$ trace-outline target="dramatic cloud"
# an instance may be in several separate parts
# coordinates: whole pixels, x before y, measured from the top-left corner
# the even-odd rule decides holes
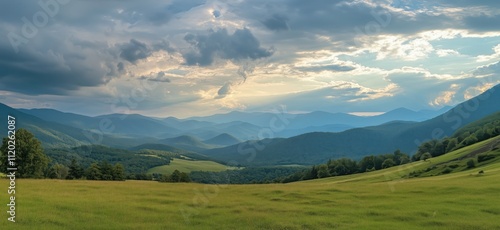
[[[49,49],[40,50],[24,49],[23,52],[15,53],[11,46],[5,44],[0,44],[0,90],[7,90],[31,95],[48,94],[64,95],[84,87],[98,86],[106,83],[112,78],[117,76],[119,67],[110,57],[104,57],[96,59],[90,57],[97,57],[100,55],[96,52],[76,52],[64,49],[64,44],[61,44],[61,48],[53,47]]]
[[[184,117],[223,112],[234,109],[253,111],[266,110],[278,104],[286,105],[293,111],[325,110],[332,112],[388,111],[401,106],[415,110],[432,109],[455,104],[478,94],[500,82],[500,1],[480,0],[438,0],[434,1],[390,0],[375,1],[321,0],[312,1],[294,0],[187,1],[181,0],[158,1],[154,0],[134,1],[72,1],[47,8],[46,4],[60,1],[0,1],[0,101],[20,107],[48,107],[76,113],[95,114],[109,113],[112,105],[118,105],[126,111],[158,116],[177,116]],[[140,100],[131,100],[133,95],[140,96]]]
[[[137,60],[144,59],[151,55],[152,51],[147,45],[138,41],[134,39],[130,39],[130,43],[120,45],[120,57],[132,63],[136,63]]]
[[[171,81],[168,77],[164,72],[160,72],[155,75],[151,76],[142,76],[138,79],[142,80],[146,80],[150,81],[159,82],[170,83]]]
[[[284,30],[289,30],[289,27],[287,23],[288,19],[284,16],[278,15],[273,15],[272,17],[264,21],[263,22],[263,23],[268,29],[277,31]]]
[[[231,83],[226,83],[218,90],[216,98],[219,99],[223,98],[230,94],[231,93],[231,89],[232,85]]]
[[[245,59],[249,59],[253,60],[271,56],[273,52],[271,50],[265,49],[260,47],[260,43],[246,27],[245,29],[237,29],[233,34],[229,34],[227,30],[223,29],[211,32],[207,35],[199,35],[189,34],[184,37],[185,41],[192,45],[195,51],[184,54],[184,57],[187,65],[192,65],[207,66],[212,64],[216,58],[219,58],[233,61],[237,61]]]

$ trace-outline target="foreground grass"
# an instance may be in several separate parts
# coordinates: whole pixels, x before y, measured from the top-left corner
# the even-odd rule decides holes
[[[8,223],[6,214],[8,199],[7,194],[8,180],[0,180],[0,201],[5,210],[0,220],[1,229],[500,229],[500,200],[497,196],[500,192],[500,162],[496,162],[473,169],[440,176],[404,179],[403,175],[415,170],[426,169],[428,165],[452,160],[486,143],[480,143],[476,146],[432,159],[432,163],[420,162],[368,173],[287,184],[241,185],[174,184],[140,181],[113,182],[93,181],[27,180],[17,180],[17,223]],[[478,170],[484,170],[484,175],[478,175]]]
[[[90,181],[17,180],[17,223],[8,223],[6,212],[2,212],[1,225],[12,229],[500,229],[500,200],[497,196],[500,192],[500,164],[485,170],[485,175],[479,176],[465,172],[433,177],[401,180],[386,182],[370,182],[340,178],[333,178],[289,184],[251,185],[229,185],[173,184],[138,181],[114,182]],[[6,192],[1,192],[0,197],[1,202],[6,204],[8,200]],[[0,180],[0,187],[7,188],[7,180]]]
[[[230,169],[230,167],[211,161],[186,160],[182,159],[175,158],[169,165],[165,165],[152,168],[152,169],[148,170],[148,173],[171,174],[174,170],[178,170],[182,172],[188,173],[192,171],[204,171],[217,172],[226,170]]]

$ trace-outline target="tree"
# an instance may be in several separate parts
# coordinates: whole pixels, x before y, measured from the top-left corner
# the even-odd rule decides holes
[[[94,162],[95,163],[92,163],[86,171],[86,178],[89,180],[101,180],[102,178],[101,170],[99,165],[98,164]]]
[[[422,155],[420,159],[421,160],[427,161],[427,159],[432,158],[432,155],[429,153],[427,152],[423,154]]]
[[[373,156],[365,156],[359,163],[359,167],[361,172],[365,172],[371,170],[375,168],[375,157]]]
[[[446,152],[449,152],[453,151],[456,147],[458,143],[458,142],[456,138],[452,138],[448,143],[448,144],[446,148]]]
[[[99,164],[99,166],[101,174],[101,179],[104,180],[113,180],[113,166],[106,161],[101,161]]]
[[[125,180],[125,171],[123,165],[119,163],[116,163],[113,168],[113,180],[116,180],[121,181]]]
[[[393,167],[395,164],[394,160],[389,158],[389,159],[384,160],[384,162],[382,164],[382,168],[385,168],[383,169]]]
[[[478,142],[478,139],[475,134],[471,134],[470,136],[465,139],[464,139],[463,143],[467,146],[474,144]]]
[[[408,155],[405,155],[401,157],[400,160],[400,165],[406,164],[410,162],[410,159]]]
[[[327,165],[320,165],[318,168],[317,174],[317,178],[323,178],[331,176],[328,170],[328,169]]]
[[[467,161],[467,168],[470,168],[468,169],[473,168],[475,167],[475,161],[473,159],[469,159],[471,160]]]
[[[174,171],[170,176],[170,180],[173,182],[180,182],[181,176],[181,175],[180,171],[176,170],[174,170]]]
[[[180,182],[191,182],[191,180],[188,174],[184,172],[183,171],[180,175]]]
[[[49,170],[48,177],[54,179],[64,179],[68,176],[69,170],[70,169],[66,166],[58,163],[55,163]]]
[[[79,179],[83,177],[84,175],[84,169],[80,166],[75,158],[74,157],[71,161],[71,165],[70,163],[68,174],[66,178],[69,179]]]
[[[334,169],[335,176],[336,175],[345,175],[349,173],[347,169],[344,165],[341,164],[337,165]]]
[[[15,144],[10,146],[15,146],[15,150],[14,150],[8,146],[14,141],[8,138],[4,138],[0,150],[1,172],[7,173],[7,167],[17,168],[16,178],[42,178],[49,162],[49,158],[46,156],[39,140],[34,137],[34,135],[25,129],[18,129],[15,134]],[[15,165],[8,165],[8,159],[9,151],[15,151]]]

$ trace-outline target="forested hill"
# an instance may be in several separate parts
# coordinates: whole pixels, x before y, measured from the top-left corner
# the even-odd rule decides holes
[[[359,159],[366,155],[390,153],[396,149],[409,153],[414,153],[420,144],[431,139],[438,139],[452,135],[455,131],[464,126],[496,112],[500,111],[500,86],[498,85],[476,97],[462,103],[445,113],[432,119],[421,122],[393,122],[377,126],[353,129],[338,133],[322,133],[318,132],[305,134],[286,139],[263,140],[258,142],[248,142],[223,148],[204,151],[205,154],[220,161],[230,161],[237,162],[242,165],[258,165],[317,164],[325,162],[329,159],[345,157],[353,159]]]

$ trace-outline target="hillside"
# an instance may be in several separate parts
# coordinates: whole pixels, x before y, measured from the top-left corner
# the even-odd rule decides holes
[[[159,141],[158,143],[163,144],[169,145],[180,149],[183,149],[196,152],[201,152],[208,149],[214,148],[215,146],[204,143],[199,139],[195,137],[186,135],[182,135],[177,137],[164,139]]]
[[[192,159],[201,160],[209,160],[209,158],[205,155],[181,149],[171,146],[163,144],[151,143],[145,143],[147,144],[142,144],[128,149],[134,151],[148,150],[152,150],[166,152],[172,153],[176,155],[178,157],[184,156]]]
[[[276,139],[269,141],[248,142],[223,148],[207,150],[203,153],[220,161],[235,161],[243,165],[270,165],[293,164],[304,164],[309,165],[323,163],[329,159],[345,157],[355,159],[359,159],[365,155],[390,153],[397,149],[407,153],[414,153],[421,143],[430,139],[439,139],[453,134],[459,128],[496,112],[500,111],[500,84],[478,96],[458,105],[444,114],[423,122],[392,122],[377,126],[353,129],[338,133],[309,133],[285,139]]]
[[[430,177],[407,178],[411,172],[427,168],[431,163],[421,161],[406,165],[367,173],[306,181],[287,184],[243,185],[207,185],[191,183],[176,184],[141,181],[109,182],[103,181],[68,180],[23,180],[23,190],[15,198],[24,201],[18,203],[18,209],[23,210],[22,221],[16,222],[16,229],[32,229],[42,224],[48,229],[88,228],[94,229],[120,229],[135,228],[158,229],[294,229],[441,229],[499,229],[500,225],[496,220],[500,213],[500,202],[497,198],[500,188],[496,185],[500,178],[500,162],[496,161],[470,170]],[[467,152],[456,152],[433,159],[433,163],[446,162],[456,154],[461,155]],[[0,180],[0,186],[8,187],[8,180]],[[0,193],[0,199],[7,200],[7,193]],[[466,151],[472,151],[485,143],[480,143]],[[136,207],[148,207],[138,213]],[[140,191],[147,191],[147,199],[143,198],[146,193]]]
[[[224,133],[217,136],[204,141],[203,142],[207,144],[214,145],[225,146],[234,145],[240,143],[241,141],[230,134]]]
[[[34,134],[42,143],[45,148],[75,147],[83,145],[96,144],[104,145],[112,147],[117,147],[124,148],[144,143],[152,138],[131,138],[122,136],[115,134],[106,134],[98,130],[89,131],[92,129],[82,129],[59,123],[62,121],[55,122],[47,121],[32,115],[20,111],[0,103],[0,113],[14,115],[17,123],[16,128],[25,128]],[[75,117],[80,117],[80,115],[68,114],[62,113],[58,111],[48,110],[43,110],[49,114],[55,113],[62,116]],[[7,133],[7,126],[0,126],[0,133]]]
[[[135,137],[140,136],[153,137],[167,133],[171,135],[179,134],[181,130],[171,127],[162,122],[162,121],[136,114],[113,114],[94,117],[85,116],[71,113],[66,113],[51,109],[19,109],[23,112],[37,117],[50,122],[58,123],[80,129],[84,129],[91,130],[91,129],[100,130],[107,134],[121,135]],[[102,127],[108,127],[105,131]],[[103,124],[110,124],[104,126]]]

